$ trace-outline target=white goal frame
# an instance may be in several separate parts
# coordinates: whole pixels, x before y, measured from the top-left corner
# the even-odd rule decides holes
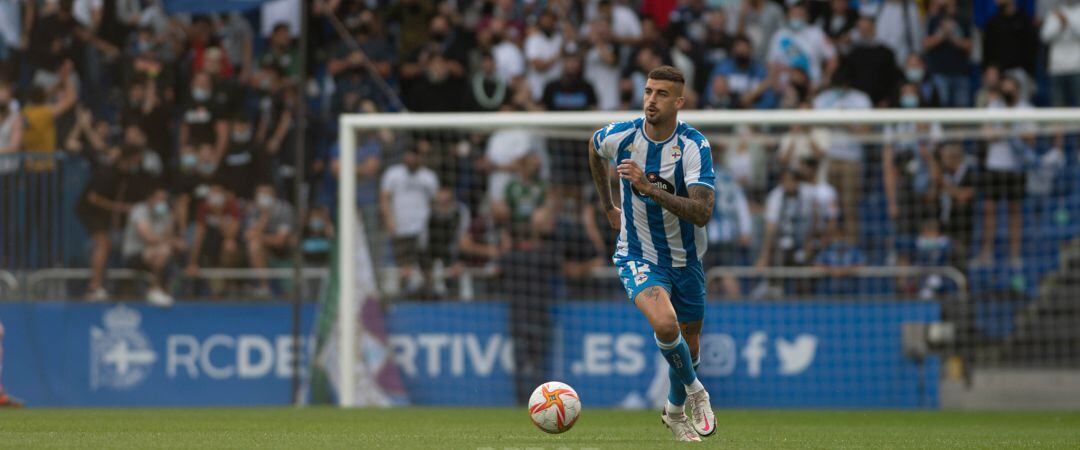
[[[943,124],[979,124],[1021,122],[1044,123],[1080,123],[1080,108],[1034,108],[1021,110],[957,109],[889,109],[852,111],[834,110],[685,111],[678,114],[681,120],[699,127],[715,127],[745,125],[781,125],[786,124],[827,125],[852,124],[873,125],[918,122],[935,122]],[[629,120],[641,116],[641,112],[631,111],[612,112],[593,111],[589,112],[467,113],[410,113],[344,114],[339,117],[340,174],[356,173],[355,131],[365,129],[433,129],[456,130],[469,129],[490,130],[504,128],[546,128],[559,127],[598,128],[615,121]],[[340,176],[338,186],[338,212],[337,225],[339,247],[337,328],[339,345],[337,375],[339,382],[338,402],[341,407],[356,406],[356,337],[359,330],[354,291],[356,270],[354,248],[358,232],[364,232],[358,226],[355,212],[356,180],[354,176]]]

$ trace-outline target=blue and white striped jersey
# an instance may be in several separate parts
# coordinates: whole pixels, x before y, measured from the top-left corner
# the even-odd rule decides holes
[[[698,184],[714,189],[714,172],[709,143],[701,133],[683,121],[679,122],[672,136],[661,142],[651,141],[644,132],[644,117],[629,121],[613,123],[593,134],[593,146],[600,155],[617,163],[625,159],[632,159],[640,165],[649,181],[673,195],[688,197],[688,186]],[[624,212],[614,259],[639,258],[663,267],[682,267],[701,260],[707,248],[706,230],[676,216],[648,197],[638,194],[629,181],[620,179],[621,202],[617,204]]]

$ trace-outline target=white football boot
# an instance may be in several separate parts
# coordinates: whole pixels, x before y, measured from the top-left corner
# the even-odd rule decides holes
[[[676,416],[668,415],[666,409],[661,414],[662,421],[671,431],[677,441],[686,442],[700,442],[701,440],[698,434],[689,423],[687,416],[683,414]]]
[[[696,433],[702,436],[711,436],[715,431],[715,417],[714,412],[711,406],[709,395],[706,390],[703,389],[696,393],[687,395],[686,406],[689,413],[690,422]]]

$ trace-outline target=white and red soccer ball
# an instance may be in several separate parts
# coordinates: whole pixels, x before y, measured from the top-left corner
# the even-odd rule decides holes
[[[538,386],[533,392],[529,401],[529,411],[532,422],[541,430],[553,434],[562,433],[569,430],[576,422],[581,412],[581,404],[578,394],[567,384],[555,381],[549,381]]]

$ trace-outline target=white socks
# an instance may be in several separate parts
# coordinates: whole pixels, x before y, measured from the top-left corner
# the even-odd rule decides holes
[[[683,405],[675,405],[668,401],[665,408],[668,416],[676,416],[676,417],[684,415],[684,409]]]
[[[705,390],[699,378],[695,378],[693,382],[685,387],[687,394],[693,394]]]

